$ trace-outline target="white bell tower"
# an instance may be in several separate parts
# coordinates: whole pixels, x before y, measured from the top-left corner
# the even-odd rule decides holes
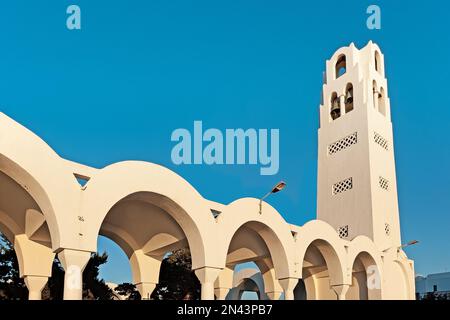
[[[333,226],[342,238],[350,240],[359,235],[365,235],[372,239],[381,251],[401,244],[399,220],[393,137],[389,98],[384,69],[384,58],[378,46],[370,42],[360,50],[355,47],[353,43],[348,47],[340,48],[327,63],[320,109],[320,127],[318,131],[318,176],[317,217]]]

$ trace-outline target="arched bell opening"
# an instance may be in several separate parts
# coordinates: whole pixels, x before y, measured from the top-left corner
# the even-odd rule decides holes
[[[353,86],[350,82],[348,85],[347,83],[345,94],[345,112],[346,114],[350,112],[354,109],[354,101]]]

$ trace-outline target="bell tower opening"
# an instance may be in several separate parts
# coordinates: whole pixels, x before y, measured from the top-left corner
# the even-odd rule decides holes
[[[341,55],[338,59],[335,66],[335,79],[339,78],[341,76],[346,73],[346,67],[347,69],[346,61],[346,57],[345,55]]]

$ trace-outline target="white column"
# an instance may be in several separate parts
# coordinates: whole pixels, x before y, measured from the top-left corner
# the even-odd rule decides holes
[[[82,279],[83,271],[87,264],[91,256],[91,252],[84,251],[80,251],[69,249],[65,249],[58,254],[58,256],[60,261],[65,271],[64,284],[64,300],[82,300],[82,295],[83,289],[82,287],[83,283]]]
[[[25,283],[29,291],[29,300],[41,300],[41,292],[52,273],[52,267],[55,255],[51,248],[37,242],[30,240],[26,234],[15,235],[14,242],[14,247],[19,266],[19,273],[21,278],[24,278]]]
[[[151,295],[155,289],[157,284],[156,283],[144,282],[146,283],[142,282],[135,285],[140,294],[142,300],[149,300],[151,299]]]
[[[216,280],[215,281],[215,295],[217,300],[226,300],[226,298],[230,292],[232,287],[233,287],[233,280],[234,272],[233,268],[226,267],[222,270],[221,270]],[[234,294],[230,294],[230,299],[231,297]]]
[[[274,291],[272,292],[266,292],[267,297],[271,300],[279,300],[283,292],[281,291]]]
[[[215,288],[214,291],[215,295],[218,301],[219,300],[226,300],[226,296],[227,296],[230,290],[230,288]]]
[[[349,288],[349,285],[345,284],[341,285],[338,285],[332,286],[332,288],[336,294],[338,300],[346,300],[346,294]]]
[[[282,288],[280,283],[276,277],[275,270],[274,268],[270,268],[262,274],[263,279],[264,283],[264,288],[266,297],[263,298],[267,298],[271,300],[279,300],[283,292],[283,288]]]
[[[284,291],[285,296],[285,300],[294,300],[294,290],[297,284],[299,279],[295,278],[287,278],[283,279],[279,279],[279,282],[282,287]]]
[[[133,281],[141,295],[141,300],[149,300],[151,295],[159,281],[160,268],[161,264],[161,260],[152,257],[145,254],[143,250],[140,249],[133,252],[132,256],[130,258],[130,264],[132,273]]]
[[[44,276],[31,276],[29,275],[24,277],[24,281],[29,291],[29,300],[41,300],[42,298],[42,291],[46,284],[48,280],[48,277]]]
[[[222,269],[215,268],[209,267],[203,267],[205,268],[197,269],[196,268],[195,273],[201,284],[201,300],[214,300],[214,283],[215,281]]]

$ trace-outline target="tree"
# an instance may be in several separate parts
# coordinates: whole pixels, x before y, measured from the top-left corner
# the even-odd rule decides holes
[[[130,283],[123,283],[119,285],[114,289],[119,295],[126,297],[127,300],[141,300],[141,296],[135,285]]]
[[[437,301],[450,300],[450,293],[429,292],[428,292],[421,300],[430,300]]]
[[[101,265],[107,263],[108,256],[106,252],[100,255],[92,254],[90,259],[83,273],[83,299],[90,300],[113,300],[113,291],[106,285],[104,280],[99,278],[99,269]]]
[[[175,251],[163,259],[160,271],[159,283],[156,287],[151,296],[151,299],[158,300],[198,300],[200,297],[200,292],[201,286],[195,274],[192,270],[192,266],[191,257],[189,249],[180,249]],[[140,300],[141,296],[134,284],[124,283],[117,286],[115,290],[118,294],[123,296],[130,300]]]
[[[173,252],[162,261],[160,273],[159,283],[156,287],[151,297],[156,300],[196,300],[200,299],[200,293],[201,285],[192,268],[191,255],[189,249],[180,249]]]

